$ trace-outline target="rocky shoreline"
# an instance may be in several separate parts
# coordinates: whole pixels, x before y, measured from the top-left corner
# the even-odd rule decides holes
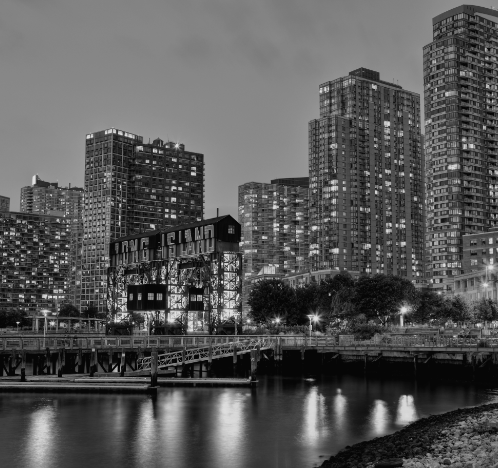
[[[433,468],[449,466],[455,468],[498,468],[498,402],[454,411],[421,419],[393,434],[360,443],[347,447],[321,465],[322,468],[380,468],[395,467],[416,468]]]

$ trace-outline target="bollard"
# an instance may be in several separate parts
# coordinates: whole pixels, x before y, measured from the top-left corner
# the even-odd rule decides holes
[[[23,350],[21,354],[21,382],[26,382],[26,352]]]
[[[124,377],[125,372],[126,368],[126,355],[124,350],[122,347],[121,351],[120,370],[120,376],[123,377]]]
[[[152,348],[151,361],[151,387],[156,387],[157,385],[158,369],[158,353],[156,348]]]

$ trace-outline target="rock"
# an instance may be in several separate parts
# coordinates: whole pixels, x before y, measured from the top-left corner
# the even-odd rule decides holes
[[[374,468],[387,468],[402,467],[403,465],[403,459],[395,458],[397,459],[391,459],[378,462],[374,465]]]
[[[450,459],[446,458],[444,458],[442,463],[444,464],[442,465],[450,465],[452,464]]]

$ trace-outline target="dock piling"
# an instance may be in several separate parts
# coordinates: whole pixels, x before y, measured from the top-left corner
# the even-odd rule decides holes
[[[124,377],[125,372],[126,368],[126,355],[124,350],[122,347],[121,351],[120,366],[120,376],[123,377]]]
[[[156,387],[157,385],[158,369],[158,353],[156,348],[153,348],[152,351],[151,358],[152,356],[151,363],[151,387]]]
[[[26,382],[26,352],[23,350],[21,354],[21,382]]]

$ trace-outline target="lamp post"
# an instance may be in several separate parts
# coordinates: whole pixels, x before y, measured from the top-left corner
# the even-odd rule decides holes
[[[17,326],[17,333],[19,333],[19,326],[20,322],[18,321],[16,322]]]
[[[400,327],[403,327],[404,325],[404,314],[408,311],[407,307],[403,306],[400,310]]]
[[[309,330],[310,334],[309,335],[311,339],[312,333],[312,320],[314,316],[315,315],[310,314],[306,316],[308,317],[310,322],[309,326]]]

